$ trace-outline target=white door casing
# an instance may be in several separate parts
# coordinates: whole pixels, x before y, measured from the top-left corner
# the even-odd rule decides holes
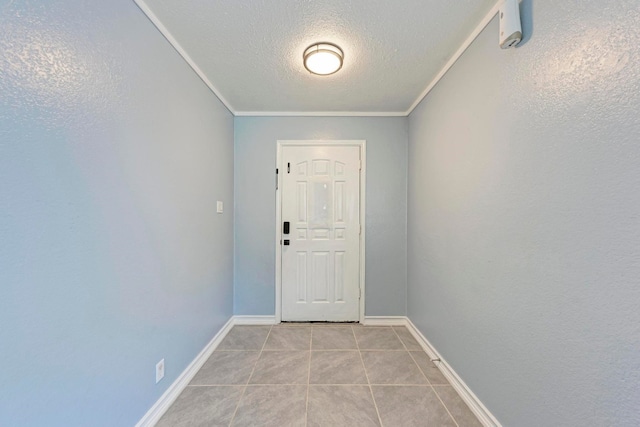
[[[278,195],[279,208],[278,239],[279,276],[280,301],[276,301],[276,316],[285,321],[359,321],[363,315],[363,302],[361,298],[361,289],[364,285],[361,230],[363,214],[361,203],[361,166],[364,155],[364,141],[278,141],[279,175],[280,179]],[[284,234],[284,222],[289,222],[289,234]]]

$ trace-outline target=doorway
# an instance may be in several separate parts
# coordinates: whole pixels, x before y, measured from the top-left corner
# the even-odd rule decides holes
[[[276,284],[276,321],[330,321],[335,322],[362,321],[364,317],[364,267],[365,149],[365,141],[278,141],[277,147]]]

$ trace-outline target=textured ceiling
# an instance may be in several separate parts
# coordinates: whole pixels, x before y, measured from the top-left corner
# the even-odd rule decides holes
[[[453,1],[431,0],[327,0],[323,1],[303,0],[212,0],[135,0],[152,19],[204,75],[227,106],[236,114],[290,112],[308,113],[323,112],[406,113],[476,26],[494,5],[497,0],[459,0]],[[344,67],[332,76],[314,76],[303,68],[302,55],[305,48],[317,41],[331,42],[340,46],[345,54]]]

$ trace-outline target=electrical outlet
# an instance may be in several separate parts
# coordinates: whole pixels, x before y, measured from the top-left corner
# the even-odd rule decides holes
[[[161,359],[156,365],[156,383],[157,383],[164,377],[165,371],[165,363],[164,359]]]
[[[223,213],[223,202],[221,201],[217,201],[217,213],[219,213],[219,214]]]

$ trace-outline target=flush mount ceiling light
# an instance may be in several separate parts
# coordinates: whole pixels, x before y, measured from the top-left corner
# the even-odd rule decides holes
[[[310,73],[321,75],[329,75],[335,73],[342,67],[344,56],[343,51],[336,45],[329,43],[315,43],[307,48],[304,52],[303,57],[304,66]]]

